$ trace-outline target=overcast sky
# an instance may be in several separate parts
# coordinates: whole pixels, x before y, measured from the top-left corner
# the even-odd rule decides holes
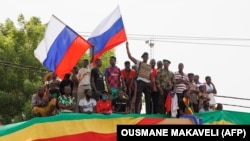
[[[157,60],[167,59],[171,60],[170,70],[177,71],[177,67],[180,62],[184,63],[184,72],[188,73],[192,72],[200,75],[200,79],[203,83],[205,76],[210,75],[217,89],[218,95],[245,98],[250,99],[250,94],[248,89],[250,76],[250,67],[248,62],[250,59],[250,7],[250,1],[244,0],[132,0],[37,0],[8,0],[1,1],[0,18],[0,22],[3,23],[8,18],[15,22],[19,14],[23,14],[27,20],[33,16],[39,17],[43,23],[48,22],[52,14],[56,16],[69,26],[87,39],[90,34],[101,21],[112,12],[117,5],[120,5],[121,12],[129,43],[131,52],[133,56],[139,59],[142,53],[146,51],[150,53],[152,58]],[[123,68],[123,62],[128,60],[125,48],[125,43],[116,47],[116,51],[118,66]],[[250,106],[250,101],[225,98],[216,98],[217,102],[236,105]],[[230,106],[224,106],[224,109],[249,112],[250,109]],[[152,49],[144,41],[151,40],[154,45]]]

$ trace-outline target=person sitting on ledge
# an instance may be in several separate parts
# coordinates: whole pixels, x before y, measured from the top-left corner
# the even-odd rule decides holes
[[[217,110],[218,111],[219,110],[223,110],[223,105],[221,103],[217,103],[216,111]]]
[[[203,109],[202,107],[199,111],[200,113],[203,112],[210,112],[214,110],[209,107],[209,102],[210,101],[206,100],[204,101],[203,102]]]
[[[93,97],[92,99],[92,94],[91,89],[85,89],[84,93],[85,97],[81,98],[79,102],[79,111],[82,113],[90,113],[88,114],[92,113],[95,113],[96,111],[96,101]]]
[[[129,107],[128,96],[121,90],[119,90],[118,93],[118,97],[112,100],[112,108],[114,113],[126,114],[129,113]]]
[[[46,86],[41,86],[37,88],[39,89],[38,90],[36,94],[33,94],[31,102],[32,110],[33,114],[36,116],[40,116],[44,117],[45,116],[49,116],[53,115],[57,113],[56,102],[56,98],[52,97],[50,93],[46,90]]]
[[[108,92],[104,90],[103,92],[102,90],[101,100],[100,98],[97,102],[96,111],[97,113],[110,114],[112,113],[112,105],[111,101],[108,96]]]
[[[71,86],[65,86],[64,89],[64,95],[59,96],[58,101],[58,105],[60,112],[74,112],[76,105],[76,101],[74,97],[72,95],[72,91]]]

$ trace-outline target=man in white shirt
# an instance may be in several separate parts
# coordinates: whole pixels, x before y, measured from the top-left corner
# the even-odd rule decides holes
[[[92,94],[90,89],[86,89],[85,91],[85,95],[86,95],[84,98],[80,99],[79,104],[79,109],[81,113],[92,113],[96,112],[96,101],[93,97],[92,99]]]
[[[83,67],[79,69],[77,76],[78,82],[77,99],[77,106],[79,103],[80,99],[84,97],[84,93],[86,89],[91,89],[91,85],[90,81],[91,77],[91,73],[92,65],[94,55],[93,52],[91,57],[90,64],[88,59],[84,59],[83,62]],[[80,109],[76,108],[76,112],[79,112],[79,110]],[[92,49],[94,48],[92,45]]]

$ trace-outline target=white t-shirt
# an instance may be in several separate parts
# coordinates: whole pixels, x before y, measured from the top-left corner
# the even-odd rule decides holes
[[[85,112],[89,111],[93,112],[94,108],[96,105],[96,100],[92,98],[91,97],[89,101],[87,101],[85,97],[81,99],[80,98],[79,105],[80,106],[84,107],[83,108],[83,112]]]

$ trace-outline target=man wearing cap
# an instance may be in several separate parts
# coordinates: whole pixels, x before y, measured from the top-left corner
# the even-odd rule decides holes
[[[175,79],[174,74],[173,72],[169,70],[169,66],[171,62],[169,60],[165,59],[163,61],[163,68],[157,71],[156,82],[157,87],[160,94],[159,94],[157,106],[156,111],[157,109],[157,113],[164,114],[165,114],[165,103],[167,96],[168,93],[175,88]]]
[[[142,95],[143,92],[145,96],[146,108],[146,114],[152,114],[152,104],[151,89],[150,85],[152,77],[151,76],[151,67],[148,63],[147,65],[148,57],[148,53],[146,52],[143,53],[141,57],[142,59],[142,61],[138,60],[131,56],[130,49],[129,51],[129,46],[128,42],[126,42],[126,46],[127,54],[129,58],[136,66],[138,74],[137,81],[137,92],[135,102],[135,113],[140,113],[140,103],[139,105]]]

